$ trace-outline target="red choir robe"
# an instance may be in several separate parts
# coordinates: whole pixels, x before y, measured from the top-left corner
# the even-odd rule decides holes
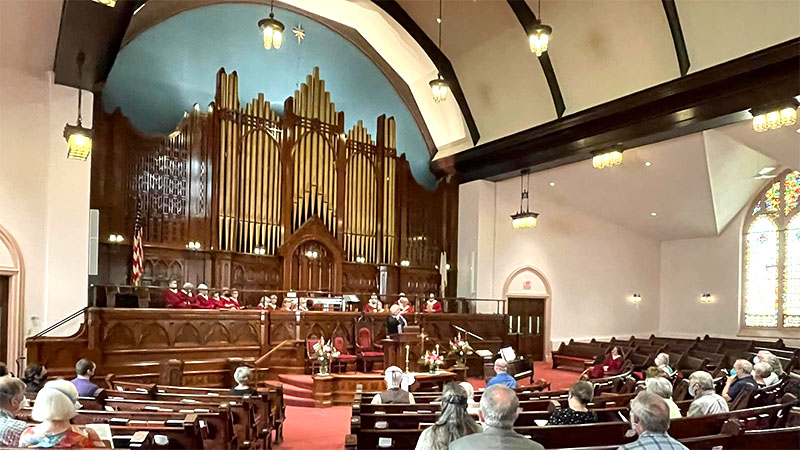
[[[589,379],[595,379],[618,374],[624,359],[621,355],[619,357],[615,358],[609,353],[601,364],[591,367],[588,372]]]
[[[226,297],[222,296],[219,302],[219,307],[223,309],[242,309],[242,307],[237,300],[232,297]]]
[[[169,308],[178,308],[182,309],[189,308],[189,305],[187,301],[188,297],[181,291],[175,290],[166,290],[163,294],[163,298],[165,306]]]
[[[438,300],[433,303],[428,302],[430,301],[426,301],[426,303],[424,307],[424,312],[433,313],[441,313],[443,310],[440,302]]]
[[[375,308],[369,303],[368,302],[364,308],[364,312],[367,313],[368,313],[381,312]]]
[[[192,298],[191,303],[191,307],[197,309],[217,309],[217,302],[203,295],[199,294]]]

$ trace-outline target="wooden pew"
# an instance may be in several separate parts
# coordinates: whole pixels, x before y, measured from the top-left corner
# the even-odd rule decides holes
[[[555,369],[562,365],[567,367],[576,368],[582,371],[589,366],[598,362],[597,359],[604,354],[604,349],[601,345],[589,343],[583,343],[570,340],[569,343],[562,343],[557,350],[552,351],[552,367]]]

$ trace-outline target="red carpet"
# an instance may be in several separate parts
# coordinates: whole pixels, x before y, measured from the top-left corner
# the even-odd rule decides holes
[[[351,408],[347,406],[340,406],[329,408],[320,408],[291,406],[287,398],[286,417],[284,428],[284,442],[276,447],[276,450],[318,450],[343,449],[345,435],[349,433],[350,427]],[[567,389],[580,376],[577,372],[565,370],[553,370],[551,364],[544,362],[535,362],[534,379],[544,379],[551,383],[551,390]],[[282,375],[280,380],[287,384],[291,383],[295,389],[307,387],[311,376],[305,375]],[[470,379],[469,381],[477,388],[483,388],[485,384],[484,380]],[[521,385],[528,385],[526,379]]]

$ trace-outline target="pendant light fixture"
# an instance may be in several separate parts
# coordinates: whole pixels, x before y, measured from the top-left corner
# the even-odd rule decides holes
[[[753,120],[752,124],[755,132],[763,132],[780,128],[784,126],[789,126],[794,125],[797,121],[797,113],[798,103],[796,99],[792,98],[791,100],[762,107],[749,110],[753,116]]]
[[[284,27],[283,23],[275,19],[273,11],[274,7],[274,0],[272,0],[270,6],[270,13],[268,18],[262,19],[257,23],[262,32],[263,36],[263,42],[265,50],[270,50],[273,48],[280,49],[282,43]]]
[[[541,0],[538,0],[537,15],[535,24],[529,35],[529,41],[530,51],[539,57],[548,50],[549,41],[552,33],[552,29],[549,25],[544,25],[541,20]]]
[[[515,229],[528,228],[532,228],[536,227],[538,220],[538,213],[529,211],[529,173],[528,169],[521,171],[520,183],[521,181],[521,195],[519,212],[515,214],[511,215],[512,221],[512,227]],[[523,212],[523,202],[525,208]],[[525,186],[523,186],[523,181],[525,182]]]
[[[433,100],[437,103],[444,101],[447,99],[449,88],[447,81],[442,76],[440,72],[439,72],[436,79],[432,80],[429,82],[432,92]],[[438,47],[441,53],[442,16],[442,0],[439,0],[439,16],[437,17],[438,29]]]
[[[81,106],[82,104],[82,91],[81,87],[82,77],[82,70],[85,59],[85,54],[81,52],[77,56],[78,74],[78,112],[76,125],[65,124],[64,133],[64,137],[68,143],[68,151],[67,158],[86,161],[92,151],[93,130],[82,126]]]

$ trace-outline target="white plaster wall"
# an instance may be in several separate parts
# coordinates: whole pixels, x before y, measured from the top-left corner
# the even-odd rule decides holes
[[[460,185],[459,190],[460,199],[469,199],[469,201],[459,201],[459,240],[458,255],[459,273],[457,287],[458,296],[473,298],[494,298],[492,284],[494,276],[494,249],[495,219],[494,215],[495,205],[495,183],[483,180],[480,180]],[[496,308],[496,304],[481,302],[476,302],[476,308],[477,312],[493,312]]]

